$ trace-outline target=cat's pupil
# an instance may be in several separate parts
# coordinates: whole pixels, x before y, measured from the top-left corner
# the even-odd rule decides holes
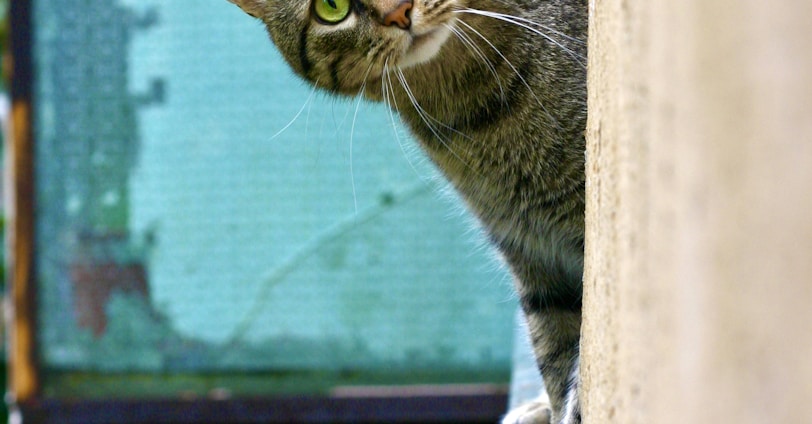
[[[334,0],[326,0],[329,5],[334,9],[337,9],[338,7]]]

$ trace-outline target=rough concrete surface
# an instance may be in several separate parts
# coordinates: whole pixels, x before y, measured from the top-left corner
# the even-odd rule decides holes
[[[663,424],[676,423],[812,423],[812,123],[812,1],[707,0],[590,0],[590,119],[588,131],[588,193],[584,336],[582,344],[583,411],[585,423]]]

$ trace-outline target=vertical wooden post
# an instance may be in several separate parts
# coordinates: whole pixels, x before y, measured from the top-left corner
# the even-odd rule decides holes
[[[32,115],[33,72],[31,50],[31,5],[29,0],[15,0],[10,3],[9,13],[11,20],[9,73],[12,101],[11,132],[6,138],[7,180],[8,203],[6,209],[7,216],[8,276],[10,314],[8,347],[9,351],[9,391],[15,401],[33,400],[39,390],[39,378],[36,366],[35,342],[34,251],[34,222],[35,210]]]
[[[753,0],[591,0],[590,45],[590,120],[588,132],[588,194],[584,337],[582,345],[583,406],[585,423],[661,424],[678,423],[812,423],[812,232],[812,2],[784,0],[765,2]]]

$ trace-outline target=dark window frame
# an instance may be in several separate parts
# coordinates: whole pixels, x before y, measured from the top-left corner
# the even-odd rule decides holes
[[[42,392],[43,374],[38,360],[37,337],[36,249],[35,240],[36,205],[33,119],[36,103],[33,95],[34,65],[32,58],[33,25],[31,0],[13,0],[9,4],[10,34],[9,50],[5,54],[12,101],[12,132],[6,143],[6,153],[10,161],[9,184],[11,204],[6,206],[9,217],[7,245],[9,262],[7,278],[11,318],[8,323],[8,385],[10,409],[27,423],[93,424],[98,423],[136,424],[177,423],[182,424],[304,422],[314,423],[335,422],[496,422],[507,408],[507,394],[504,386],[494,385],[421,387],[420,391],[406,386],[382,393],[371,390],[335,396],[320,396],[270,397],[228,400],[167,398],[144,400],[103,399],[97,400],[56,399],[44,396]]]

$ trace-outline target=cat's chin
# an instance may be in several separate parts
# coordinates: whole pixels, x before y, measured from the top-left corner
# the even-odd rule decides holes
[[[413,35],[409,47],[397,63],[401,68],[405,68],[417,65],[428,61],[436,56],[451,34],[451,30],[447,26],[442,26],[425,33]]]

